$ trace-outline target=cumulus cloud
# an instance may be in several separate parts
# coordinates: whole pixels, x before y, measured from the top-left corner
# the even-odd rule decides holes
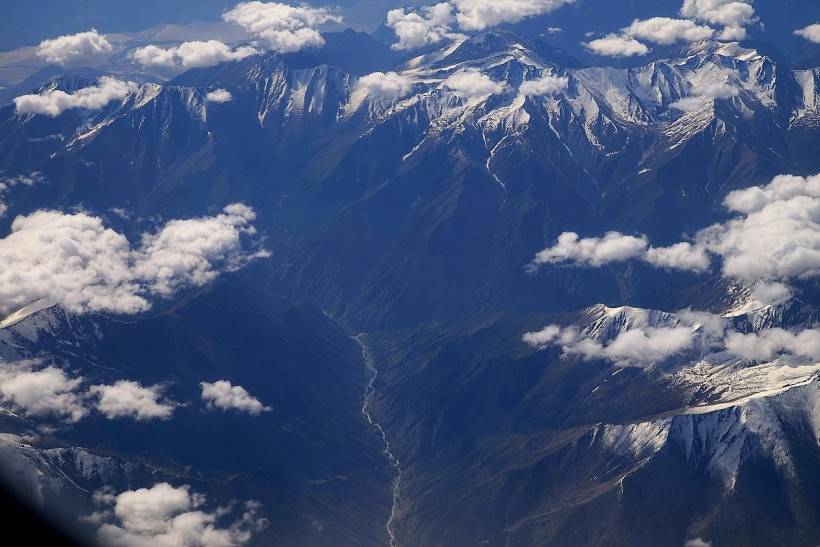
[[[611,231],[600,237],[580,238],[578,234],[573,232],[565,232],[558,236],[556,244],[537,253],[532,263],[531,269],[546,264],[560,264],[597,267],[612,263],[622,262],[634,259],[640,259],[656,267],[697,272],[707,271],[710,266],[710,259],[704,247],[686,242],[677,243],[669,247],[649,247],[648,239],[644,236],[633,236]]]
[[[740,190],[736,190],[728,194],[724,200],[724,206],[731,211],[746,214],[762,211],[768,206],[778,202],[787,202],[793,198],[804,197],[820,199],[820,175],[805,177],[786,175],[781,175],[776,177],[768,184],[764,186],[756,186]]]
[[[700,538],[696,538],[685,541],[684,547],[711,547],[711,542],[706,541]]]
[[[755,187],[730,193],[725,200],[727,209],[741,213],[740,217],[710,227],[700,232],[697,237],[710,251],[723,257],[723,271],[726,276],[750,283],[758,281],[786,281],[792,278],[816,277],[820,271],[820,175],[809,177],[780,176],[764,187]]]
[[[232,101],[233,97],[231,93],[227,90],[221,88],[208,92],[206,95],[206,100],[213,103],[226,103]]]
[[[718,33],[717,38],[721,40],[728,41],[738,41],[742,40],[746,38],[747,34],[745,27],[734,26],[730,26],[724,28]]]
[[[723,276],[743,283],[754,291],[755,296],[765,301],[782,299],[788,292],[788,283],[793,280],[820,277],[820,175],[805,177],[780,175],[766,185],[731,192],[724,200],[724,207],[737,215],[728,220],[708,227],[696,233],[692,243],[682,242],[663,248],[649,247],[645,236],[628,236],[612,231],[601,238],[581,238],[573,232],[562,233],[555,245],[537,253],[532,267],[544,264],[571,264],[585,266],[600,266],[607,263],[639,258],[657,267],[681,269],[698,272],[708,270],[710,255],[721,258]]]
[[[93,27],[91,30],[71,35],[65,35],[52,39],[41,41],[36,50],[36,55],[50,63],[66,67],[70,66],[91,65],[104,61],[113,53],[114,49],[112,45],[104,36],[99,34]]]
[[[665,360],[694,346],[695,334],[690,327],[664,327],[658,328],[650,327],[629,329],[621,333],[614,339],[606,343],[585,335],[573,327],[561,327],[557,325],[549,325],[541,330],[524,334],[522,340],[532,347],[542,349],[551,346],[560,346],[565,357],[575,356],[584,359],[606,359],[620,366],[629,366],[646,367]]]
[[[53,365],[46,366],[38,359],[14,362],[0,362],[0,399],[26,415],[37,418],[56,418],[73,424],[88,415],[93,407],[108,419],[131,418],[140,421],[169,418],[177,404],[162,399],[163,386],[143,387],[136,382],[123,380],[110,385],[95,385],[85,389],[83,377],[72,377],[65,371]]]
[[[740,92],[737,82],[741,77],[736,69],[730,69],[710,63],[705,65],[692,73],[688,77],[689,88],[688,95],[672,103],[671,107],[687,112],[698,110],[716,99],[726,99],[738,96]]]
[[[646,45],[631,37],[617,34],[610,34],[604,37],[589,41],[584,44],[587,49],[596,54],[604,56],[621,57],[625,57],[638,56],[647,54],[650,50]]]
[[[123,418],[132,418],[138,421],[145,421],[153,419],[166,419],[171,416],[176,405],[163,399],[164,386],[143,387],[137,382],[122,380],[110,385],[97,385],[90,388],[89,392],[92,396],[97,398],[96,407],[104,416],[110,419]]]
[[[776,358],[786,356],[815,360],[820,359],[820,330],[814,329],[792,332],[779,328],[768,328],[755,333],[731,333],[726,340],[726,350],[738,356],[755,361],[770,361]]]
[[[8,209],[8,205],[4,199],[4,195],[9,192],[12,188],[20,186],[32,186],[40,183],[46,179],[40,172],[33,172],[29,174],[23,174],[12,176],[0,176],[0,217],[4,216]]]
[[[460,97],[466,99],[503,93],[507,87],[504,82],[498,82],[493,80],[488,76],[477,70],[462,70],[451,75],[443,82],[443,86],[451,90]]]
[[[555,342],[560,340],[564,329],[557,325],[549,325],[538,331],[528,332],[523,335],[522,340],[530,346],[538,348],[543,348],[547,347]]]
[[[131,314],[150,309],[149,297],[157,295],[168,297],[181,288],[203,286],[216,278],[220,272],[235,270],[252,260],[267,255],[264,251],[246,252],[244,239],[255,233],[251,223],[255,213],[240,203],[225,208],[223,213],[215,216],[167,222],[158,232],[145,234],[137,248],[133,248],[126,237],[105,226],[101,218],[82,213],[68,214],[52,211],[40,211],[16,218],[7,237],[0,240],[0,261],[4,266],[0,271],[0,314],[6,314],[40,299],[56,301],[75,313],[98,311]]]
[[[114,100],[122,100],[139,88],[135,82],[128,82],[107,76],[100,78],[97,86],[90,86],[70,93],[57,89],[50,89],[40,94],[27,94],[13,99],[17,112],[23,114],[40,114],[52,117],[58,116],[67,110],[76,109],[99,110]]]
[[[0,397],[15,408],[31,417],[55,417],[72,422],[76,422],[86,415],[87,411],[78,390],[82,382],[82,378],[71,378],[63,371],[53,366],[44,366],[38,361],[22,361],[11,363],[0,363]]]
[[[627,35],[636,38],[663,45],[669,45],[681,41],[687,41],[691,42],[706,39],[713,36],[714,30],[706,26],[701,26],[690,20],[664,17],[655,17],[645,20],[636,20],[622,31]]]
[[[743,27],[755,22],[755,11],[750,1],[742,0],[684,0],[680,13],[685,17],[728,27]]]
[[[737,86],[732,83],[728,81],[700,81],[695,83],[690,90],[691,95],[682,98],[670,104],[670,107],[686,112],[696,111],[715,99],[725,99],[736,97],[740,92]]]
[[[235,386],[225,379],[211,383],[205,382],[200,383],[202,400],[206,403],[208,408],[223,410],[234,410],[256,416],[263,412],[269,411],[272,409],[264,405],[257,399],[249,394],[247,390],[241,386]]]
[[[242,250],[242,234],[253,235],[257,232],[250,224],[255,218],[254,210],[242,204],[236,203],[225,207],[223,214],[184,220],[174,220],[167,222],[159,232],[143,235],[140,248],[134,253],[133,271],[137,278],[146,284],[151,293],[167,296],[186,286],[202,286],[212,281],[223,271],[233,271],[246,265],[252,259],[269,256],[265,251],[249,254]]]
[[[314,8],[306,5],[292,6],[284,3],[253,1],[241,3],[221,15],[224,21],[237,24],[253,35],[265,41],[272,50],[282,53],[289,53],[312,47],[321,47],[325,42],[317,27],[323,24],[334,22],[341,23],[343,19],[326,8]]]
[[[608,263],[625,261],[644,255],[648,246],[647,238],[627,235],[617,232],[608,232],[604,237],[580,238],[578,234],[573,232],[564,232],[559,236],[555,245],[539,252],[534,259],[534,265],[549,264],[572,264],[598,267]]]
[[[722,40],[742,40],[747,36],[745,27],[757,21],[754,8],[749,0],[685,0],[680,11],[681,15],[695,20],[725,26],[716,37]]]
[[[393,29],[399,41],[391,47],[397,50],[413,49],[436,43],[454,36],[451,27],[456,20],[451,4],[447,2],[442,2],[434,5],[422,7],[416,11],[409,9],[393,9],[388,12],[386,22],[388,27]]]
[[[454,31],[455,26],[464,31],[478,31],[504,23],[514,23],[533,16],[548,13],[575,0],[453,0],[415,9],[395,9],[388,11],[386,25],[394,30],[399,40],[392,48],[400,50],[417,48],[437,43],[445,39],[454,39],[462,36]]]
[[[188,41],[174,47],[162,48],[155,45],[150,45],[136,49],[128,55],[141,65],[149,67],[180,68],[198,68],[215,66],[224,62],[241,60],[259,53],[258,49],[248,46],[243,46],[233,49],[229,46],[217,40],[210,40],[206,41]]]
[[[550,12],[566,4],[571,3],[575,0],[452,0],[457,9],[457,19],[461,28],[468,31],[481,30],[504,23],[516,23],[526,18]]]
[[[525,333],[521,340],[531,347],[541,350],[550,347],[561,347],[563,357],[575,357],[587,360],[605,359],[621,366],[632,366],[645,367],[661,362],[680,354],[689,353],[699,357],[712,353],[727,353],[749,361],[770,362],[780,358],[791,364],[817,361],[820,357],[820,328],[791,331],[780,328],[766,328],[750,333],[737,332],[732,321],[719,315],[701,311],[681,310],[675,314],[671,326],[652,327],[628,325],[613,338],[609,340],[599,334],[592,335],[583,329],[573,326],[549,325],[540,330]]]
[[[697,272],[703,272],[708,271],[711,265],[711,261],[707,252],[702,246],[692,244],[688,242],[681,242],[671,246],[658,248],[652,247],[648,249],[643,259],[650,264],[656,267],[665,269],[678,270]]]
[[[192,492],[188,485],[175,487],[167,483],[159,483],[152,487],[126,491],[116,496],[106,495],[94,497],[101,503],[113,506],[113,512],[109,506],[94,515],[95,519],[108,520],[98,528],[97,536],[101,544],[114,546],[133,547],[151,546],[174,547],[233,547],[243,545],[251,539],[253,532],[265,527],[266,521],[257,516],[259,505],[253,501],[245,504],[242,514],[235,517],[232,523],[224,522],[232,511],[228,508],[217,508],[211,511],[204,510],[207,499],[202,495]]]
[[[795,34],[801,37],[814,43],[820,43],[820,23],[816,23],[807,26],[801,29],[796,30]]]
[[[633,329],[622,333],[604,348],[604,353],[607,358],[618,364],[644,366],[661,361],[692,347],[694,339],[692,329],[685,327],[674,327],[670,328],[655,328]]]
[[[519,93],[528,96],[539,96],[552,94],[567,90],[569,79],[566,77],[547,74],[535,80],[523,81],[519,88]]]
[[[650,50],[644,41],[662,45],[669,45],[679,42],[692,42],[716,37],[721,40],[740,40],[746,37],[746,26],[757,20],[754,15],[754,9],[748,2],[729,0],[685,0],[679,13],[685,18],[655,17],[643,20],[636,20],[619,32],[611,34],[584,44],[587,49],[599,55],[615,57],[628,57],[647,54]],[[719,32],[707,25],[697,24],[703,22],[724,26]]]
[[[730,322],[725,318],[719,315],[708,312],[689,309],[676,311],[676,316],[683,324],[691,326],[693,331],[701,334],[710,342],[718,341],[721,344],[727,330],[730,326]]]
[[[374,98],[399,98],[405,96],[412,90],[413,84],[413,80],[407,76],[391,71],[386,73],[382,72],[376,72],[363,76],[357,80],[353,90],[354,93],[361,93]]]

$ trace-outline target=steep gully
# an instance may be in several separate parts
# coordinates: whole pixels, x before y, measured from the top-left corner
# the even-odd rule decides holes
[[[400,490],[402,475],[401,463],[392,451],[386,434],[379,422],[375,420],[370,410],[372,400],[375,395],[375,385],[378,375],[378,371],[375,365],[373,357],[364,339],[366,335],[362,333],[353,337],[360,347],[363,361],[368,374],[368,381],[364,392],[361,412],[368,423],[377,430],[383,445],[383,452],[394,470],[395,474],[392,484],[392,505],[390,515],[386,524],[386,528],[389,540],[389,547],[398,547],[398,542],[393,525],[400,506]]]

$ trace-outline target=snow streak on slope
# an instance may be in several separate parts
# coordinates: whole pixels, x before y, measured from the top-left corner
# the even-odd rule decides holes
[[[398,513],[400,502],[400,490],[402,474],[401,464],[391,449],[390,443],[384,430],[374,418],[370,410],[370,405],[375,394],[375,384],[378,374],[372,355],[364,340],[365,334],[360,334],[352,338],[361,346],[363,360],[369,376],[363,399],[362,414],[370,425],[376,428],[383,443],[385,455],[395,471],[395,475],[392,486],[392,505],[389,519],[386,524],[386,528],[389,539],[389,547],[398,547],[398,541],[394,531],[393,524]]]

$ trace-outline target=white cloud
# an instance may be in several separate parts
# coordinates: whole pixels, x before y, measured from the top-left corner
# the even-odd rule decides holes
[[[453,31],[456,26],[465,31],[478,31],[504,23],[514,23],[529,17],[550,12],[566,4],[573,3],[575,0],[453,0],[415,9],[395,9],[388,11],[386,25],[394,30],[399,40],[392,48],[400,50],[417,48],[437,43],[445,39],[454,39],[462,36]],[[549,28],[550,33],[557,30]]]
[[[820,43],[820,23],[816,23],[807,26],[801,29],[796,30],[795,34],[801,37],[814,43]]]
[[[200,383],[202,400],[207,403],[208,408],[214,408],[222,410],[236,410],[240,412],[245,412],[254,416],[258,415],[262,412],[270,411],[272,409],[264,405],[257,399],[249,394],[246,389],[240,386],[233,386],[228,380],[221,380],[213,383],[203,382]]]
[[[729,321],[720,315],[707,312],[688,309],[680,310],[676,313],[677,318],[684,324],[691,326],[694,332],[698,332],[704,335],[707,340],[716,341],[722,340],[727,329],[730,325]]]
[[[791,287],[784,283],[776,281],[762,280],[751,282],[749,289],[753,298],[762,305],[771,305],[784,302],[792,295],[792,291]]]
[[[584,44],[587,49],[599,55],[617,57],[625,57],[638,56],[647,54],[650,50],[646,45],[631,37],[614,34],[610,34],[605,37],[589,41]]]
[[[622,332],[617,337],[606,344],[585,335],[573,327],[562,327],[555,325],[549,325],[540,331],[525,333],[522,339],[530,346],[541,349],[553,345],[561,347],[564,356],[575,356],[585,359],[606,359],[620,366],[629,366],[646,367],[662,361],[694,346],[695,335],[691,327],[636,328]]]
[[[7,203],[3,199],[5,194],[14,187],[21,186],[32,186],[40,183],[45,179],[41,172],[31,172],[33,173],[10,176],[0,176],[0,217],[4,216],[8,209]]]
[[[718,33],[717,38],[724,41],[739,41],[745,39],[747,35],[747,31],[744,27],[736,26],[728,26],[723,29]]]
[[[90,388],[88,393],[97,398],[96,408],[106,417],[110,419],[123,418],[131,418],[141,421],[156,419],[166,419],[171,416],[176,405],[163,399],[163,386],[144,387],[133,381],[122,380],[110,385],[97,385]]]
[[[14,219],[9,236],[0,240],[0,298],[0,314],[6,314],[40,299],[57,301],[74,313],[97,311],[129,314],[147,310],[150,306],[148,298],[154,295],[168,297],[180,288],[201,286],[213,280],[221,272],[233,270],[266,253],[262,252],[249,253],[243,250],[243,237],[253,235],[253,210],[235,203],[216,216],[170,221],[157,232],[144,235],[138,248],[133,249],[124,236],[104,226],[102,219],[85,213],[67,214],[51,211],[41,211]]]
[[[649,365],[661,361],[692,347],[694,339],[692,329],[685,327],[674,327],[672,328],[656,328],[634,329],[621,333],[615,340],[605,347],[605,355],[614,362],[623,365],[627,364],[641,366]]]
[[[677,243],[669,247],[649,247],[648,239],[644,236],[632,236],[612,231],[601,237],[580,238],[575,232],[563,232],[558,238],[554,246],[545,249],[536,254],[531,267],[547,264],[563,264],[598,267],[608,264],[635,259],[639,259],[659,268],[698,272],[707,271],[710,266],[710,259],[704,247],[686,242]]]
[[[12,223],[12,233],[0,241],[0,261],[7,265],[0,273],[0,313],[6,313],[42,298],[60,301],[72,311],[115,311],[131,313],[148,309],[147,301],[139,294],[139,287],[130,274],[130,247],[125,237],[103,226],[101,219],[81,213],[68,215],[57,212],[42,211],[18,218]]]
[[[56,366],[43,366],[40,361],[29,360],[9,363],[0,361],[0,398],[27,415],[38,418],[53,417],[73,423],[86,416],[92,405],[108,419],[129,417],[140,421],[169,418],[176,404],[162,400],[162,386],[154,386],[146,389],[135,382],[123,380],[110,385],[96,385],[84,390],[82,377],[72,377]]]
[[[50,63],[65,66],[94,65],[106,60],[113,52],[113,47],[104,35],[100,35],[93,27],[92,30],[71,35],[65,35],[52,39],[42,41],[37,47],[36,55]]]
[[[69,378],[64,371],[52,366],[42,367],[38,361],[21,361],[14,363],[0,362],[0,397],[26,414],[35,417],[54,416],[74,423],[85,416],[87,412],[77,391],[82,382],[82,378]]]
[[[545,348],[561,339],[561,337],[565,329],[557,325],[549,325],[538,331],[528,332],[523,335],[522,340],[530,346],[538,348]]]
[[[755,11],[750,2],[743,0],[684,0],[680,14],[685,17],[729,27],[743,27],[755,22]]]
[[[133,269],[137,278],[147,284],[150,292],[167,297],[185,286],[202,286],[214,280],[221,271],[233,271],[246,265],[249,260],[269,256],[266,252],[247,254],[242,250],[242,234],[255,235],[255,230],[250,224],[256,217],[252,209],[242,204],[233,204],[225,207],[223,214],[209,217],[168,221],[158,233],[143,235],[140,249],[136,251]]]
[[[143,66],[173,68],[198,68],[215,66],[224,62],[241,60],[259,53],[258,49],[248,46],[243,46],[233,49],[229,46],[217,40],[209,40],[207,41],[188,41],[174,47],[162,48],[154,45],[150,45],[136,49],[129,56]]]
[[[39,94],[28,94],[13,99],[17,112],[23,114],[40,114],[55,117],[70,109],[79,109],[98,110],[115,100],[122,100],[139,88],[135,82],[128,82],[105,76],[100,78],[97,85],[80,89],[72,93],[68,93],[58,89],[51,89]]]
[[[643,20],[636,20],[619,32],[585,43],[585,47],[596,54],[615,57],[628,57],[648,54],[650,50],[643,41],[663,45],[669,45],[679,42],[692,42],[716,37],[721,40],[740,40],[746,37],[746,26],[756,21],[753,7],[745,1],[723,0],[685,0],[680,12],[684,19],[665,17],[654,17]],[[700,103],[694,100],[684,99],[680,104],[687,109],[695,108]],[[709,26],[697,24],[697,20],[704,22],[725,26],[718,32]]]
[[[539,96],[557,93],[567,89],[569,81],[568,77],[556,76],[548,74],[535,80],[523,81],[519,88],[519,93],[528,96]]]
[[[192,492],[189,486],[174,487],[167,483],[159,483],[150,488],[126,491],[114,497],[108,495],[95,497],[101,503],[113,503],[113,514],[108,510],[95,514],[95,519],[108,519],[112,521],[101,525],[96,535],[103,545],[127,547],[233,547],[243,545],[251,539],[252,533],[267,523],[257,516],[258,504],[252,502],[246,503],[242,515],[227,527],[221,527],[220,522],[224,520],[230,509],[220,508],[209,512],[202,508],[206,501],[204,496]]]
[[[455,17],[452,6],[447,2],[442,2],[434,5],[422,7],[417,11],[402,9],[393,9],[387,13],[386,25],[394,30],[399,40],[392,48],[398,50],[413,49],[436,43],[453,36],[451,27],[455,21]]]
[[[778,357],[787,356],[806,358],[812,360],[820,360],[820,330],[814,329],[792,332],[779,328],[768,328],[755,333],[744,334],[738,333],[731,333],[726,340],[726,347],[727,351],[744,358],[757,361],[770,361]]]
[[[690,95],[670,104],[670,107],[689,112],[698,110],[715,99],[726,99],[738,96],[740,92],[737,85],[732,82],[740,78],[736,70],[708,65],[690,76]]]
[[[550,12],[566,4],[571,3],[575,0],[452,0],[458,11],[457,19],[461,28],[468,31],[481,30],[504,23],[516,23],[526,18]]]
[[[226,103],[232,101],[233,97],[231,93],[227,90],[221,88],[208,92],[206,95],[206,100],[213,103]]]
[[[643,256],[648,246],[647,238],[626,235],[616,232],[609,232],[602,238],[580,238],[576,232],[564,232],[559,236],[555,245],[539,252],[534,259],[534,265],[568,263],[572,264],[598,267],[608,263],[625,261]]]
[[[332,22],[341,23],[343,19],[326,8],[313,8],[306,5],[292,6],[287,4],[272,2],[251,1],[241,3],[221,15],[224,21],[237,24],[253,35],[265,41],[272,50],[282,53],[288,53],[311,47],[321,47],[325,42],[317,27],[323,24]]]
[[[695,234],[693,243],[682,242],[665,248],[649,248],[645,237],[625,236],[617,232],[609,232],[602,238],[580,238],[573,232],[562,233],[555,245],[538,253],[532,265],[569,263],[577,265],[600,266],[607,263],[639,258],[657,267],[673,268],[698,272],[708,269],[709,254],[721,258],[723,276],[743,283],[754,291],[755,296],[765,301],[782,299],[788,292],[788,283],[792,280],[820,277],[820,175],[805,177],[782,175],[774,178],[768,185],[731,192],[724,200],[725,208],[739,215],[724,222],[706,228]]]
[[[726,276],[749,282],[760,281],[786,281],[791,278],[816,277],[820,272],[820,175],[809,177],[778,176],[767,186],[731,192],[724,202],[728,209],[742,213],[741,217],[702,231],[699,237],[710,249],[724,258],[723,272]]]
[[[691,42],[706,39],[713,36],[714,30],[706,26],[698,25],[691,20],[662,17],[655,17],[645,20],[636,20],[622,31],[625,35],[663,45],[669,45],[681,41],[687,41]]]
[[[745,214],[755,213],[763,210],[768,206],[780,202],[787,202],[793,198],[804,197],[820,199],[820,175],[805,177],[786,175],[776,176],[767,186],[756,186],[740,190],[736,190],[728,194],[724,200],[724,205],[728,210]]]
[[[657,248],[653,247],[649,248],[644,256],[644,260],[655,267],[667,269],[697,272],[704,272],[709,270],[711,261],[706,251],[703,247],[686,242],[680,242],[668,247]]]
[[[488,76],[476,70],[462,70],[451,75],[443,82],[443,86],[451,90],[457,95],[462,98],[472,98],[503,93],[507,87],[504,82],[498,82],[493,80]]]
[[[376,72],[363,76],[357,80],[353,90],[354,93],[361,93],[374,98],[399,98],[405,96],[412,90],[413,84],[413,80],[406,76],[392,71],[387,73],[381,72]]]
[[[538,331],[524,333],[521,340],[533,348],[561,347],[563,357],[577,357],[588,360],[605,359],[622,366],[636,366],[643,367],[664,361],[676,355],[688,352],[687,359],[698,358],[705,355],[729,353],[737,357],[753,361],[770,362],[776,359],[784,359],[787,365],[820,360],[820,329],[815,328],[796,331],[791,331],[780,328],[764,328],[756,332],[744,333],[735,331],[732,320],[709,312],[682,310],[675,314],[672,326],[650,327],[626,324],[614,339],[586,334],[585,330],[572,326],[549,325]],[[717,361],[724,362],[726,357],[720,356]]]
[[[700,538],[696,538],[685,541],[684,547],[711,547],[711,542],[706,541]]]
[[[672,326],[660,327],[630,326],[611,340],[587,335],[585,331],[574,326],[549,325],[538,331],[525,333],[521,340],[533,348],[561,347],[563,357],[577,357],[588,360],[605,359],[621,366],[636,366],[643,367],[664,361],[683,352],[694,352],[699,356],[715,353],[728,353],[737,357],[753,361],[770,362],[776,359],[784,359],[787,364],[820,361],[820,329],[815,328],[796,331],[790,331],[780,328],[766,328],[750,333],[741,333],[734,330],[732,321],[719,315],[700,311],[682,310],[677,312]]]

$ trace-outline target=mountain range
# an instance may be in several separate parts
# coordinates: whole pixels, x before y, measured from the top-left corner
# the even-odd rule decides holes
[[[644,235],[657,245],[670,245],[711,225],[730,222],[725,199],[734,191],[767,184],[780,173],[806,177],[820,172],[820,69],[795,69],[769,55],[734,42],[700,41],[653,62],[623,68],[586,66],[565,52],[508,30],[492,29],[405,60],[379,49],[347,63],[303,55],[260,54],[214,67],[192,69],[164,83],[136,83],[98,109],[66,109],[52,116],[22,111],[12,103],[0,109],[0,173],[35,181],[7,188],[0,230],[15,230],[16,219],[40,208],[91,213],[133,242],[170,219],[204,217],[239,201],[254,209],[254,229],[270,256],[129,315],[100,310],[87,313],[47,299],[29,303],[0,322],[0,358],[11,363],[36,360],[92,385],[132,380],[162,386],[164,397],[179,403],[170,420],[116,421],[94,414],[70,424],[41,420],[5,407],[0,418],[0,459],[16,485],[40,506],[93,536],[100,493],[182,482],[221,506],[258,501],[250,545],[367,546],[681,545],[702,538],[714,545],[816,545],[820,536],[818,365],[751,359],[714,345],[727,332],[754,336],[772,329],[816,329],[820,318],[816,288],[805,278],[790,296],[763,303],[749,287],[714,270],[659,270],[642,261],[619,261],[596,268],[532,267],[533,257],[569,229],[587,238],[609,232]],[[602,353],[626,333],[684,330],[696,343],[650,366],[623,363]],[[250,389],[267,407],[256,416],[215,412],[198,399],[201,384],[223,379]],[[550,344],[524,342],[546,325],[569,330],[600,353],[584,360]],[[95,75],[54,78],[32,93],[44,97],[102,85]],[[355,32],[339,43],[362,46]]]

